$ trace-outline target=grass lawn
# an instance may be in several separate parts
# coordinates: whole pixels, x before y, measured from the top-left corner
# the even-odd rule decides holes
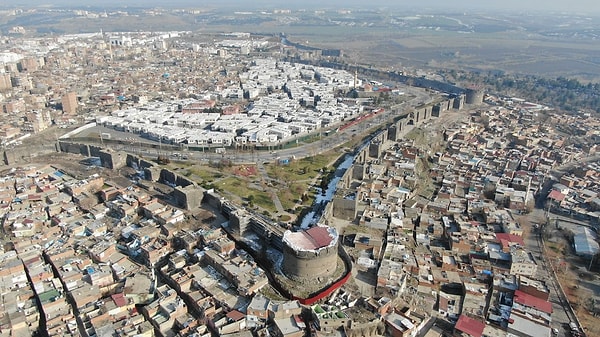
[[[329,165],[340,156],[339,152],[330,151],[326,153],[316,155],[312,157],[291,161],[288,165],[270,164],[265,167],[270,178],[274,179],[273,184],[275,189],[284,209],[289,209],[294,207],[305,192],[306,194],[302,206],[310,206],[314,198],[313,194],[309,191],[310,185],[320,177],[322,168],[330,169]]]
[[[212,182],[216,179],[223,178],[223,173],[216,169],[208,166],[195,165],[188,168],[188,172],[192,175],[196,176],[207,182]]]
[[[245,179],[232,176],[223,179],[217,182],[215,187],[219,190],[224,191],[227,195],[229,197],[236,199],[239,203],[246,202],[250,198],[252,199],[252,203],[262,209],[272,213],[276,212],[271,195],[267,191],[263,191],[253,187],[254,185],[249,184]]]
[[[276,210],[272,196],[269,191],[271,187],[267,187],[254,165],[213,167],[202,165],[187,165],[183,163],[171,163],[170,167],[174,169],[179,168],[179,173],[195,181],[200,184],[207,183],[213,186],[218,190],[223,191],[225,196],[240,204],[249,202],[264,211],[275,214]],[[289,165],[269,164],[265,165],[267,173],[272,180],[272,186],[281,202],[284,209],[294,209],[298,202],[303,198],[302,206],[309,207],[314,199],[314,192],[309,191],[310,185],[319,178],[322,168],[330,169],[329,165],[339,157],[340,153],[332,151],[324,154],[319,154],[312,157],[291,161]]]
[[[305,200],[300,203],[303,194],[309,187],[308,182],[304,184],[292,184],[296,186],[292,188],[286,187],[277,190],[277,195],[282,205],[283,209],[287,210],[290,209],[295,209],[296,205],[300,204],[304,207],[307,207],[311,205],[314,198],[313,194],[307,193],[308,197],[303,199]]]
[[[262,192],[258,191],[256,192],[252,192],[249,194],[253,195],[253,200],[254,204],[261,208],[270,212],[270,213],[274,213],[277,211],[273,202],[273,200],[271,196],[268,192]]]
[[[213,186],[218,190],[223,191],[225,196],[240,204],[250,202],[261,209],[273,213],[277,212],[269,189],[274,189],[284,209],[293,209],[300,203],[302,207],[310,207],[314,201],[315,191],[310,189],[311,184],[319,182],[323,169],[330,170],[330,165],[344,153],[332,151],[321,154],[317,154],[311,157],[295,160],[286,165],[274,164],[266,164],[265,168],[273,186],[265,187],[266,182],[261,178],[255,165],[213,167],[202,165],[185,165],[185,163],[171,163],[172,168],[180,168],[179,173],[199,183],[205,182]]]
[[[283,182],[292,182],[304,180],[311,180],[320,174],[320,170],[328,167],[331,162],[339,157],[339,153],[329,152],[324,154],[320,154],[310,157],[297,160],[292,160],[288,165],[272,164],[266,165],[268,175],[273,179],[277,179]]]

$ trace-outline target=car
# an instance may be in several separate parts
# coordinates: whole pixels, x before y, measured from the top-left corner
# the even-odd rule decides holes
[[[552,331],[553,335],[558,335],[559,331],[557,328],[552,328]]]

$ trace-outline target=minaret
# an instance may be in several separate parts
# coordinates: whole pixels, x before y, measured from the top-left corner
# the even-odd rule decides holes
[[[357,87],[358,76],[358,72],[357,70],[358,68],[355,69],[354,78],[354,87],[355,91]]]

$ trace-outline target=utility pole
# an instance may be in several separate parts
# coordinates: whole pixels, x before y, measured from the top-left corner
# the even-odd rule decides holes
[[[158,155],[160,156],[162,152],[162,137],[163,136],[159,135],[159,152],[158,152],[159,154]]]

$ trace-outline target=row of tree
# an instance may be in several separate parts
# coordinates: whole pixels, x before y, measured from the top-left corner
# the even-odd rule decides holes
[[[455,70],[441,71],[446,79],[465,87],[473,85],[482,86],[488,92],[521,97],[539,103],[570,112],[583,111],[600,113],[600,83],[582,83],[576,79],[562,77],[552,78],[545,78],[540,76],[507,74],[500,72],[475,72]]]

